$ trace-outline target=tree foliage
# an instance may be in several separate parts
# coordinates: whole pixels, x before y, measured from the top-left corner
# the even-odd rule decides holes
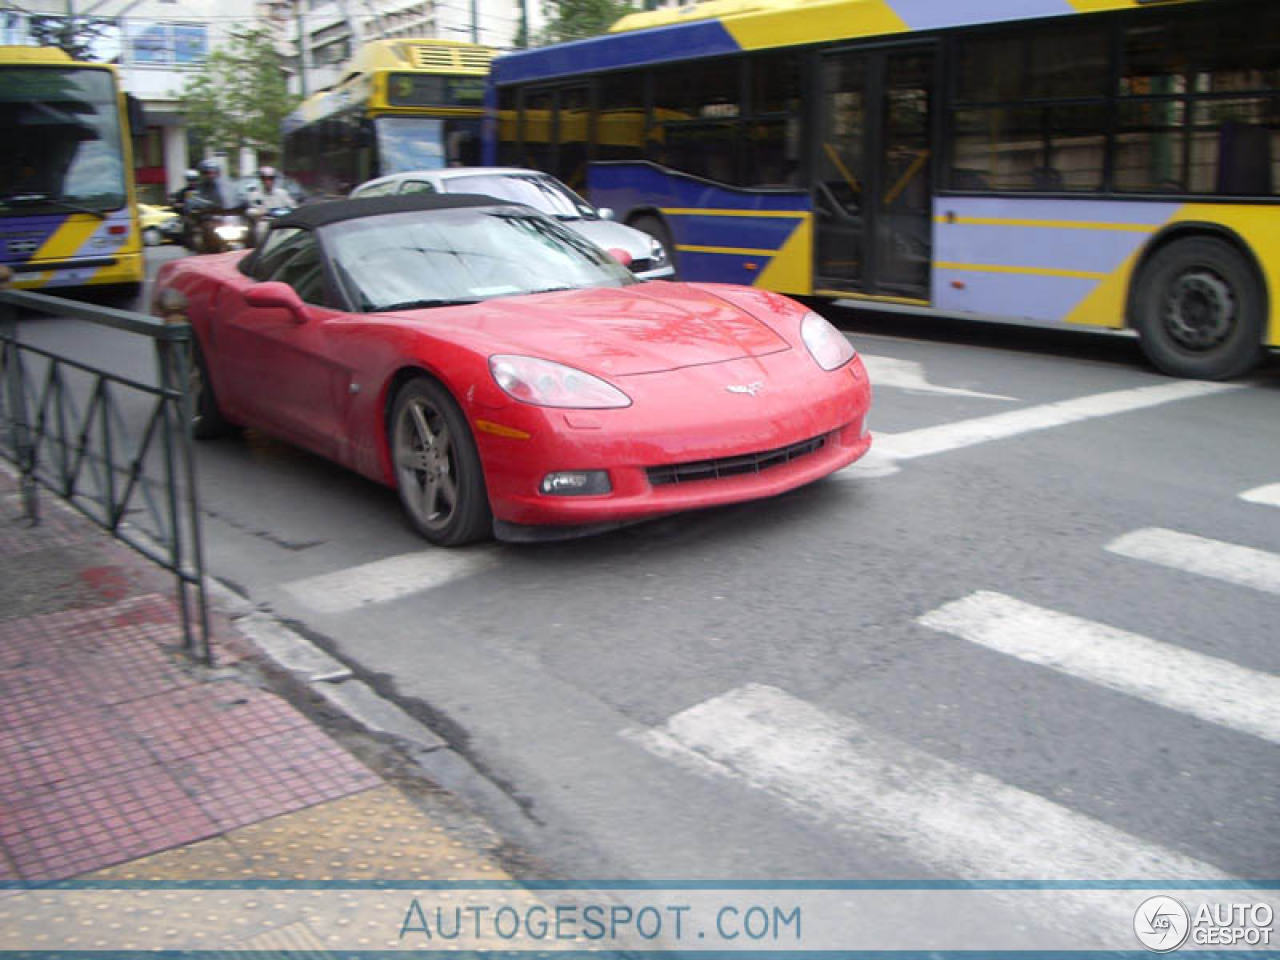
[[[227,44],[211,53],[203,67],[188,78],[179,97],[189,127],[205,146],[237,157],[240,147],[248,147],[274,154],[279,152],[280,126],[285,115],[297,105],[299,98],[290,94],[282,61],[269,34],[262,30],[244,30],[233,33]]]
[[[638,9],[626,0],[543,0],[543,12],[547,20],[546,27],[538,34],[538,43],[546,44],[583,38],[602,34],[621,17]]]
[[[98,59],[93,50],[96,41],[120,31],[115,22],[107,18],[78,16],[68,17],[58,14],[32,14],[28,20],[28,26],[32,39],[40,46],[59,47],[75,60],[88,61]]]

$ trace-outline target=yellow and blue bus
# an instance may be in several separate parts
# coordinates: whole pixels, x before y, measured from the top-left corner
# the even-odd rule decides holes
[[[486,85],[493,49],[471,43],[430,39],[400,39],[369,42],[358,50],[341,82],[315,94],[287,116],[282,126],[285,172],[309,191],[323,195],[344,195],[363,181],[387,174],[417,169],[435,169],[450,165],[473,165],[478,162]]]
[[[1219,379],[1244,373],[1280,342],[1280,5],[1272,0],[713,0],[693,6],[628,15],[605,36],[505,55],[493,64],[487,162],[534,165],[570,180],[584,169],[590,199],[668,243],[682,279],[740,282],[792,294],[891,303],[900,309],[1137,330],[1150,361],[1172,375]]]
[[[6,145],[0,151],[0,263],[14,271],[11,286],[20,289],[88,288],[130,297],[139,291],[144,271],[133,167],[129,117],[136,102],[124,96],[113,66],[78,62],[57,48],[0,46],[0,137]]]

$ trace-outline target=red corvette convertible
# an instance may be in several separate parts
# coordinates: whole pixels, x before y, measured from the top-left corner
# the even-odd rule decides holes
[[[846,338],[825,320],[785,297],[738,286],[637,281],[617,260],[538,212],[478,195],[408,195],[312,204],[274,222],[264,242],[251,252],[185,258],[165,264],[156,280],[156,310],[185,306],[198,343],[192,374],[196,437],[207,438],[246,425],[298,444],[398,490],[413,525],[433,544],[456,545],[491,536],[512,540],[585,532],[647,517],[774,495],[826,476],[862,456],[872,441],[864,425],[871,392],[863,366]]]

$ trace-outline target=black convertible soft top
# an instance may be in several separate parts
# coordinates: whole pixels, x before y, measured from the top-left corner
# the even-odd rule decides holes
[[[412,193],[400,195],[381,196],[336,200],[307,204],[284,216],[273,221],[272,228],[299,227],[311,229],[351,219],[402,212],[425,211],[491,206],[512,206],[511,202],[476,194],[447,194]]]

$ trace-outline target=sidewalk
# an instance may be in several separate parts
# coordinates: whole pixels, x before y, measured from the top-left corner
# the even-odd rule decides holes
[[[252,880],[361,881],[508,880],[495,855],[501,840],[429,785],[403,789],[378,774],[264,682],[259,653],[215,603],[210,610],[218,667],[205,669],[185,658],[172,577],[40,490],[42,523],[27,526],[12,476],[0,470],[0,771],[0,885],[60,880],[242,882]]]

